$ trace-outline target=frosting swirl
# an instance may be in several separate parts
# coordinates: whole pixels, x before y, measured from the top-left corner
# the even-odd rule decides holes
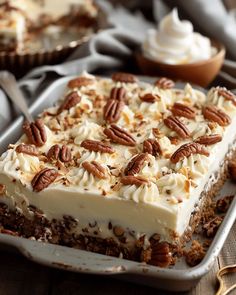
[[[101,139],[102,133],[101,128],[98,124],[91,122],[87,120],[84,120],[80,125],[73,128],[71,132],[72,137],[74,137],[74,143],[78,145],[80,145],[81,141],[85,140],[86,139],[98,140]]]

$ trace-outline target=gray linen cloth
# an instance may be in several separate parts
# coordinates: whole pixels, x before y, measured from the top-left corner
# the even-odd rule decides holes
[[[96,35],[86,44],[76,50],[68,60],[61,64],[52,66],[45,66],[34,69],[18,82],[21,87],[27,90],[27,94],[30,105],[39,92],[46,85],[45,80],[50,73],[54,73],[54,77],[78,74],[85,70],[91,73],[98,70],[100,73],[108,70],[114,71],[122,67],[129,69],[129,61],[134,49],[141,44],[145,36],[146,30],[153,25],[144,18],[140,13],[132,14],[127,10],[121,7],[113,8],[107,1],[101,0],[97,3],[107,12],[109,27]],[[224,66],[220,74],[222,84],[232,88],[236,88],[236,37],[234,32],[236,32],[236,21],[235,14],[228,12],[220,0],[213,0],[209,1],[201,0],[193,0],[189,1],[179,0],[153,0],[153,13],[157,23],[169,10],[175,6],[179,8],[180,14],[184,12],[184,17],[192,21],[199,31],[209,36],[214,37],[225,44],[228,54],[231,59],[226,59]],[[2,91],[0,94],[0,131],[5,129],[12,119],[11,108]]]

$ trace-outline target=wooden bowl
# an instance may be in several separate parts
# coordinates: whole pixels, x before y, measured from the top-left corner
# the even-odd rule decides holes
[[[180,64],[176,65],[168,64],[152,60],[145,57],[140,51],[135,54],[136,60],[139,67],[143,74],[151,76],[164,76],[176,80],[180,80],[193,83],[203,87],[207,87],[214,79],[218,73],[223,63],[225,55],[225,47],[220,43],[215,41],[211,41],[212,46],[217,47],[217,52],[214,56],[207,60],[197,62],[189,64]]]

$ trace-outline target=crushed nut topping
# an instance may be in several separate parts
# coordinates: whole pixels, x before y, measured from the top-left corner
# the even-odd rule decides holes
[[[123,145],[130,146],[134,146],[136,145],[136,141],[135,140],[128,132],[114,124],[112,124],[109,128],[105,128],[104,131],[104,133],[112,142],[117,143]]]
[[[113,99],[109,99],[104,107],[104,111],[103,116],[105,121],[109,123],[114,123],[118,121],[120,117],[120,116],[125,104],[122,100]]]
[[[224,87],[216,87],[216,89],[218,93],[218,95],[222,96],[227,100],[232,101],[232,102],[236,107],[236,95],[232,92],[228,90]]]
[[[82,163],[83,168],[86,170],[94,176],[100,179],[104,179],[107,178],[106,171],[104,167],[100,164],[98,162],[94,161],[88,162],[86,161]]]
[[[176,163],[183,159],[184,157],[188,157],[192,154],[201,154],[207,156],[209,156],[209,152],[207,151],[205,147],[200,144],[195,142],[190,142],[192,143],[188,143],[184,144],[175,151],[172,155],[170,159],[170,160],[172,163]]]
[[[95,80],[96,79],[92,79],[87,77],[81,77],[83,76],[79,77],[78,77],[69,81],[68,83],[68,87],[72,89],[77,88],[79,88],[83,86],[86,86],[94,84]]]
[[[161,98],[159,95],[150,93],[146,93],[146,94],[139,97],[140,99],[141,100],[148,103],[154,103],[155,101],[159,101]]]
[[[74,91],[70,93],[65,97],[65,99],[61,105],[58,110],[58,114],[65,110],[68,110],[76,105],[81,101],[81,97],[80,96],[77,92],[78,91]]]
[[[6,190],[6,186],[4,184],[0,184],[0,196],[5,194]]]
[[[39,192],[48,187],[50,184],[54,182],[58,175],[58,173],[56,169],[44,168],[35,175],[31,182],[32,187],[34,192]]]
[[[234,198],[234,195],[229,195],[231,196],[225,196],[222,198],[218,200],[217,199],[216,205],[216,209],[218,213],[226,213],[228,210]]]
[[[138,187],[142,185],[146,185],[150,183],[149,182],[146,178],[141,176],[137,176],[129,175],[130,176],[125,176],[121,177],[120,182],[125,185],[134,185]]]
[[[109,145],[100,141],[92,140],[91,140],[88,139],[81,142],[81,147],[82,147],[90,151],[105,153],[107,153],[111,154],[115,152],[113,148]]]
[[[148,153],[154,156],[155,157],[156,157],[162,154],[162,153],[160,145],[157,140],[153,139],[148,139],[143,142],[143,151],[144,153]]]
[[[174,116],[178,116],[183,117],[190,119],[194,119],[196,115],[196,110],[192,107],[185,105],[181,103],[175,102],[171,110]]]
[[[40,119],[36,119],[35,122],[31,122],[25,121],[23,125],[23,130],[26,135],[27,136],[29,141],[36,146],[42,146],[46,143],[47,139],[47,136],[45,126],[42,120]]]
[[[186,263],[190,266],[192,266],[192,267],[200,263],[203,259],[205,255],[205,252],[203,247],[197,240],[193,240],[190,250],[185,252]]]
[[[221,126],[226,126],[230,124],[231,122],[231,120],[229,116],[224,112],[220,109],[215,106],[211,105],[212,106],[208,106],[204,107],[202,111],[204,118],[210,121],[216,122],[217,123]]]
[[[60,160],[62,162],[70,162],[72,158],[72,156],[70,148],[63,144],[61,148],[58,144],[55,145],[53,145],[49,150],[47,154],[47,158],[50,160]]]
[[[124,174],[127,175],[133,175],[138,174],[141,170],[145,161],[147,160],[147,153],[141,153],[132,158],[130,162],[128,164],[124,171]]]
[[[203,225],[203,229],[206,236],[209,237],[214,237],[217,231],[223,220],[223,218],[219,216],[214,217],[212,220],[211,220],[205,224]]]
[[[118,72],[112,75],[112,80],[116,82],[131,83],[136,83],[138,81],[136,77],[132,74],[128,73]]]
[[[176,132],[179,136],[180,137],[184,139],[189,137],[190,136],[190,132],[186,126],[177,118],[173,116],[169,116],[163,120],[164,124],[170,129]]]
[[[110,95],[110,99],[113,99],[126,102],[126,91],[124,87],[113,87],[111,90]]]
[[[196,142],[203,145],[212,145],[221,141],[222,141],[222,136],[219,134],[214,134],[210,135],[205,135],[200,137],[195,140],[195,142]]]
[[[22,153],[27,154],[33,156],[38,156],[39,154],[39,152],[37,148],[35,147],[37,146],[26,144],[20,144],[16,147],[15,151],[18,153]]]
[[[175,85],[174,81],[170,79],[163,77],[161,78],[154,83],[154,85],[162,89],[170,89],[174,87]]]

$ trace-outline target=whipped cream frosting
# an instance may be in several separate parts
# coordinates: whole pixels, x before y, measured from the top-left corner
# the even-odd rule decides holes
[[[131,83],[117,82],[110,79],[93,78],[93,84],[76,89],[81,97],[80,102],[68,110],[64,111],[57,115],[58,106],[50,108],[40,116],[46,126],[47,141],[43,146],[38,148],[40,156],[31,156],[15,151],[19,143],[27,142],[26,135],[22,136],[16,144],[11,146],[0,158],[0,183],[6,185],[7,189],[6,197],[1,197],[1,201],[28,214],[28,205],[32,205],[42,210],[48,219],[61,218],[65,215],[69,215],[79,220],[80,226],[85,227],[90,222],[97,222],[99,226],[99,236],[106,237],[113,234],[107,230],[107,225],[110,221],[134,232],[139,236],[143,234],[150,236],[156,232],[160,233],[165,240],[172,241],[171,231],[181,236],[188,225],[191,214],[210,176],[216,172],[233,140],[232,133],[235,129],[236,119],[233,112],[227,108],[228,101],[213,88],[207,94],[195,89],[189,84],[183,89],[172,89],[164,90],[152,84],[141,82]],[[124,87],[126,91],[126,103],[116,124],[131,134],[136,141],[136,145],[131,147],[110,142],[103,132],[106,125],[103,118],[103,109],[113,87]],[[137,187],[133,184],[125,185],[120,182],[120,177],[124,174],[124,170],[130,160],[143,151],[143,142],[147,139],[157,139],[162,152],[159,156],[148,155],[137,175],[150,181]],[[170,161],[171,155],[182,145],[196,139],[200,136],[218,134],[222,135],[222,142],[204,147],[210,152],[209,157],[198,154],[191,155],[182,159],[175,164]],[[194,107],[196,111],[196,116],[193,120],[183,117],[178,118],[188,129],[191,137],[184,139],[178,138],[178,134],[163,124],[163,120],[172,114],[171,108],[176,101],[188,106]],[[66,144],[71,150],[74,163],[57,166],[44,158],[50,148],[55,144]],[[36,173],[46,167],[58,169],[58,177],[50,186],[37,193],[33,191],[31,182]],[[209,123],[203,116],[201,108],[212,103],[219,107],[231,117],[232,122],[229,126],[223,127],[216,123]],[[84,148],[79,144],[86,139],[108,141],[114,150],[112,154],[90,151]],[[88,172],[82,165],[86,161],[90,162],[96,161],[105,169],[106,179],[100,179]],[[157,102],[151,103],[144,102],[139,98],[144,93],[157,93],[160,97]],[[85,103],[90,106],[89,111],[80,112],[84,107]],[[85,73],[84,77],[92,78]],[[178,141],[171,141],[176,137]],[[65,96],[69,93],[67,89]]]
[[[216,49],[213,47],[211,45],[210,39],[198,33],[194,32],[192,23],[190,21],[184,20],[181,21],[178,16],[178,12],[176,8],[172,10],[172,12],[163,18],[159,25],[157,30],[155,29],[149,29],[145,40],[142,46],[143,54],[148,58],[157,61],[169,64],[186,64],[208,59],[216,53]]]

